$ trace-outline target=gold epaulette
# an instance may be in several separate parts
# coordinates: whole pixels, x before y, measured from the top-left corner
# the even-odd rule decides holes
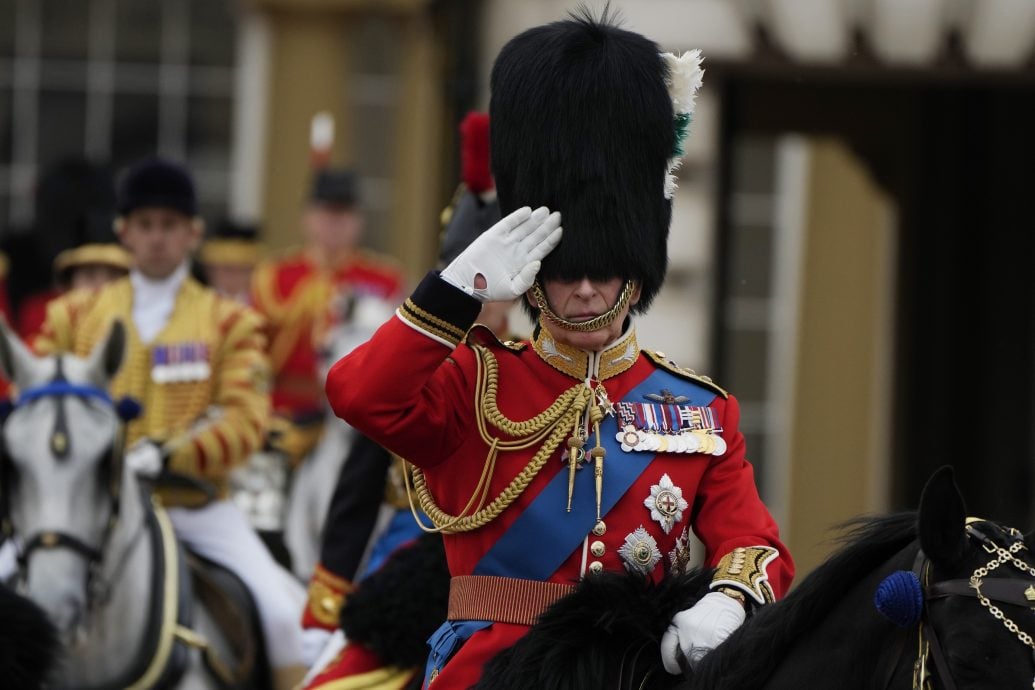
[[[440,212],[440,222],[443,234],[451,221],[457,205],[467,190],[466,186],[462,181],[456,188],[448,205]]]
[[[307,609],[312,618],[325,626],[334,628],[338,625],[341,609],[347,597],[355,588],[351,582],[334,574],[318,563],[308,585]]]
[[[694,370],[678,366],[661,351],[653,351],[644,349],[642,352],[649,360],[659,367],[668,371],[682,378],[704,386],[714,391],[720,395],[725,399],[729,398],[729,393],[725,390],[713,382],[709,377],[702,375],[698,375]]]
[[[483,324],[475,323],[468,331],[465,337],[464,341],[468,346],[479,345],[490,347],[495,346],[515,352],[520,352],[527,348],[528,343],[518,340],[510,340],[502,341],[493,331]]]

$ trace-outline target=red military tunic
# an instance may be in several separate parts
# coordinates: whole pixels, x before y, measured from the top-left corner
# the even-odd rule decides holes
[[[348,260],[331,269],[321,266],[304,250],[292,252],[281,258],[260,264],[253,277],[252,305],[266,318],[269,330],[269,352],[273,374],[272,401],[274,412],[292,420],[322,416],[324,405],[318,365],[319,332],[324,327],[335,296],[346,291],[361,295],[371,295],[394,301],[400,298],[404,280],[401,270],[392,262],[365,252],[357,252]]]
[[[739,547],[762,547],[771,554],[751,595],[782,596],[793,577],[793,564],[778,535],[778,528],[758,496],[751,466],[745,459],[745,440],[738,429],[740,412],[736,400],[705,380],[671,368],[660,358],[639,350],[632,327],[601,353],[588,353],[556,343],[540,328],[532,344],[502,345],[477,330],[459,344],[478,311],[478,302],[431,274],[369,342],[335,364],[325,387],[332,407],[338,416],[425,471],[427,484],[438,505],[449,515],[458,515],[468,503],[486,466],[488,447],[477,427],[478,345],[488,349],[498,366],[497,407],[504,417],[520,422],[538,416],[570,388],[584,386],[588,375],[594,387],[603,386],[610,401],[643,403],[646,390],[662,398],[668,390],[649,388],[655,380],[672,381],[680,374],[696,395],[704,395],[712,419],[726,446],[721,454],[654,452],[618,449],[612,441],[621,433],[617,415],[603,418],[600,436],[611,443],[602,474],[605,495],[630,463],[645,463],[596,523],[592,467],[578,470],[587,475],[574,488],[570,513],[563,498],[548,494],[551,479],[567,485],[568,463],[562,459],[562,442],[519,496],[494,519],[478,529],[444,536],[451,575],[489,574],[528,579],[534,562],[560,543],[562,556],[540,580],[571,585],[588,571],[639,569],[656,581],[674,568],[685,567],[687,529],[691,527],[706,548],[705,566],[713,567]],[[496,622],[472,635],[434,679],[433,688],[466,688],[478,679],[483,663],[526,633],[526,625]],[[490,503],[524,469],[542,442],[525,449],[498,454],[484,503]],[[648,505],[669,480],[687,502],[684,510],[671,513],[668,529]],[[546,512],[549,521],[522,535],[522,518],[537,498],[551,502],[530,512]],[[579,524],[573,542],[569,524]],[[491,427],[493,437],[511,440]],[[510,548],[498,551],[505,539]],[[591,432],[586,449],[595,442]],[[637,567],[635,553],[644,557]]]

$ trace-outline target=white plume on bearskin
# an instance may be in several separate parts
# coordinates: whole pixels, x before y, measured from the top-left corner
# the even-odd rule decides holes
[[[663,53],[662,58],[668,71],[665,81],[673,106],[677,142],[674,154],[669,160],[665,181],[664,195],[666,199],[671,199],[677,186],[675,172],[682,166],[682,158],[685,153],[682,143],[688,135],[688,130],[695,109],[697,93],[703,82],[704,70],[701,66],[703,59],[700,49],[695,49],[678,56],[671,53]]]

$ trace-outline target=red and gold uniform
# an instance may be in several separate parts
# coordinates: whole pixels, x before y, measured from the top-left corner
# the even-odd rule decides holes
[[[690,528],[705,545],[705,567],[718,567],[721,580],[760,605],[782,595],[793,577],[793,564],[779,540],[777,527],[758,495],[739,425],[737,400],[707,380],[668,363],[661,354],[640,350],[633,327],[598,354],[558,344],[541,328],[531,342],[503,345],[482,328],[468,332],[481,305],[431,273],[372,339],[334,365],[325,386],[333,410],[350,424],[421,469],[414,485],[422,507],[444,530],[447,556],[453,580],[449,616],[456,629],[432,640],[431,685],[436,688],[466,688],[477,680],[485,661],[520,638],[542,610],[588,572],[638,570],[655,580],[687,566]],[[636,449],[621,410],[647,410],[654,399],[693,418],[701,452]],[[573,470],[568,451],[591,458]],[[440,662],[458,647],[447,665],[436,664],[436,644],[441,644]],[[596,475],[597,447],[607,451]]]
[[[399,302],[404,281],[402,271],[389,260],[361,251],[332,270],[322,266],[304,250],[296,250],[281,258],[260,264],[253,277],[252,305],[266,318],[269,338],[269,354],[273,375],[272,400],[274,413],[294,422],[304,422],[322,418],[325,405],[319,371],[319,348],[321,334],[327,325],[333,300],[345,294],[370,295],[394,302]]]
[[[250,309],[220,296],[188,277],[179,289],[170,319],[152,343],[141,343],[132,318],[133,289],[128,278],[120,279],[96,291],[74,291],[50,303],[43,330],[33,345],[40,352],[68,351],[85,356],[108,332],[112,320],[119,319],[127,326],[127,358],[112,383],[112,395],[135,397],[143,406],[146,414],[128,425],[127,445],[143,437],[166,443],[172,450],[168,466],[173,471],[209,480],[222,496],[226,496],[228,472],[259,447],[269,419],[268,369],[260,317]],[[206,419],[217,408],[218,414]]]

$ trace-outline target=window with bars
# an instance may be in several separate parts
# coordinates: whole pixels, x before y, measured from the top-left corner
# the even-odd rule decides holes
[[[231,0],[0,0],[0,228],[15,231],[31,227],[35,216],[34,191],[40,175],[61,158],[78,155],[117,171],[142,156],[158,154],[186,163],[195,175],[203,215],[212,219],[224,215],[227,203],[233,99],[236,21]]]
[[[720,381],[736,395],[741,406],[741,430],[745,437],[750,460],[756,469],[756,478],[767,501],[774,501],[775,497],[768,494],[767,480],[771,475],[767,466],[771,459],[774,416],[771,401],[773,393],[769,388],[773,340],[771,313],[773,308],[774,288],[775,199],[777,144],[775,138],[761,135],[739,136],[732,144],[728,164],[730,168],[728,193],[726,198],[728,223],[723,261],[725,265],[724,279],[720,287],[718,330],[721,354]]]

